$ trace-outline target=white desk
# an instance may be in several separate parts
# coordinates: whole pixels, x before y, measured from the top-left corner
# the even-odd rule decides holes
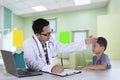
[[[116,70],[118,69],[114,70],[102,71],[82,71],[82,73],[70,76],[65,77],[61,77],[49,74],[45,73],[43,75],[35,76],[20,78],[16,78],[18,77],[13,76],[10,74],[6,73],[6,72],[4,69],[1,73],[0,71],[0,80],[20,80],[18,79],[23,80],[119,80],[120,78],[120,70]]]
[[[60,77],[58,76],[45,73],[43,75],[35,76],[20,78],[16,78],[18,77],[13,76],[5,71],[4,69],[0,70],[0,80],[120,80],[120,61],[118,62],[114,62],[113,65],[112,63],[113,67],[111,70],[101,71],[97,71],[87,70],[83,70],[82,73],[70,76],[64,77]],[[115,64],[117,65],[114,65]]]

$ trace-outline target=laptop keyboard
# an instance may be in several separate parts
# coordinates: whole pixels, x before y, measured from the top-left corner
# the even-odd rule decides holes
[[[17,70],[19,75],[31,74],[30,73],[30,72],[26,70]]]
[[[23,70],[19,69],[17,70],[19,75],[39,75],[43,73],[41,72],[29,72],[27,69]]]

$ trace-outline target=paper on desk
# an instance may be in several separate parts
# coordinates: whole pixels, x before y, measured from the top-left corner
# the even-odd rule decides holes
[[[64,69],[64,71],[60,73],[55,73],[53,74],[62,75],[60,76],[64,75],[68,75],[75,74],[80,72],[82,71],[71,69]]]

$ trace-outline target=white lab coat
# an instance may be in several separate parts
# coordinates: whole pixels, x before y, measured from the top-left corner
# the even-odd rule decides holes
[[[54,55],[55,57],[57,53],[62,52],[60,53],[64,52],[68,52],[79,51],[86,49],[87,45],[86,46],[85,41],[78,42],[76,43],[72,43],[68,45],[69,44],[64,45],[66,44],[61,44],[58,42],[51,36],[50,41],[45,42],[47,43],[47,47],[48,55],[50,63],[49,65],[47,64],[45,58],[45,54],[43,50],[42,46],[40,42],[34,34],[33,36],[25,40],[24,43],[23,50],[24,48],[24,55],[25,63],[30,66],[30,64],[32,68],[36,70],[40,70],[44,71],[51,72],[52,67],[55,65],[53,63],[54,59]],[[39,51],[37,45],[38,43],[39,49]],[[34,40],[33,38],[34,35]],[[39,52],[40,49],[40,54]],[[37,42],[37,44],[35,43]],[[36,42],[35,41],[36,39]]]

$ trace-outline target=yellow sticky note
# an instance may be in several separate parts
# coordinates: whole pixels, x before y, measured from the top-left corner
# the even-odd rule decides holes
[[[20,30],[13,30],[13,46],[22,46],[23,44],[23,32]]]

